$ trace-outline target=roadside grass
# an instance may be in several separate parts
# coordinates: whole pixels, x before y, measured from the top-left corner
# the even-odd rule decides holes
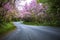
[[[39,26],[43,25],[46,26],[48,24],[44,24],[36,22],[23,22],[24,24],[31,25]]]
[[[58,26],[55,24],[46,22],[42,23],[34,22],[23,22],[23,24],[29,25],[40,26],[47,26],[56,27],[60,27],[60,26]]]
[[[0,29],[0,35],[2,35],[10,31],[15,29],[16,28],[11,21],[10,23],[6,23],[3,25],[2,26]]]

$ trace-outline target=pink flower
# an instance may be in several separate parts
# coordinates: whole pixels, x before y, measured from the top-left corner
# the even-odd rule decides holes
[[[2,6],[7,10],[13,9],[12,8],[12,7],[9,2],[4,5]]]

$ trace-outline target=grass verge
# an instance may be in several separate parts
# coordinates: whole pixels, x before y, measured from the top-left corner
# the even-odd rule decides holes
[[[56,27],[60,27],[60,26],[56,26],[56,24],[51,24],[47,22],[43,23],[33,22],[23,22],[23,24],[29,25],[40,26],[49,26],[53,27],[51,26]]]
[[[23,24],[32,25],[39,26],[44,25],[37,22],[23,22]]]
[[[3,25],[2,26],[0,29],[0,35],[3,35],[8,32],[16,28],[11,21],[10,23],[6,23]]]

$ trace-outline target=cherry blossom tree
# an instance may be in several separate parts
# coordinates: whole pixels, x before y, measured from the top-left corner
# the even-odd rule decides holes
[[[39,17],[37,16],[43,15],[46,13],[47,7],[48,6],[44,6],[43,3],[37,3],[37,1],[35,0],[28,1],[26,0],[21,0],[23,1],[19,0],[18,1],[16,0],[15,5],[16,3],[16,8],[18,9],[20,18],[22,18],[22,19],[27,17],[31,18],[29,17],[34,17],[35,19]],[[23,2],[24,2],[24,3],[23,4]],[[29,3],[28,4],[28,2],[29,2]],[[18,4],[17,5],[17,3],[18,3]],[[44,16],[44,17],[45,17],[46,16]]]
[[[13,18],[15,14],[14,11],[15,13],[14,9],[15,10],[13,5],[12,5],[10,1],[6,0],[3,0],[8,2],[6,2],[0,1],[2,2],[0,8],[0,22],[4,23],[2,22],[6,23],[4,22],[10,22],[12,18],[13,15]]]

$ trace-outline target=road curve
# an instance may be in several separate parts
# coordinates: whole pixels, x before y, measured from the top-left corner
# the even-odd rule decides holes
[[[60,40],[60,28],[53,27],[41,26],[34,26],[22,24],[19,22],[13,22],[13,23],[16,27],[17,29],[12,32],[7,34],[7,35],[2,38],[2,40]]]

